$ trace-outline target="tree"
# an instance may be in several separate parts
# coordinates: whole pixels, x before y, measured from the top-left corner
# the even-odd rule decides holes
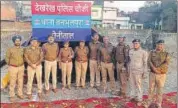
[[[161,10],[161,6],[159,2],[152,1],[149,1],[145,2],[145,4],[143,8],[142,6],[139,10],[138,18],[139,22],[143,23],[144,24],[144,28],[147,29],[156,29],[155,24],[156,23],[157,23],[161,20],[160,16]]]
[[[147,29],[156,29],[160,28],[157,26],[159,25],[161,21],[162,23],[162,30],[166,31],[167,32],[176,32],[177,28],[177,9],[176,0],[170,0],[166,1],[158,2],[153,1],[149,1],[145,2],[145,5],[139,9],[137,20],[137,22],[140,22],[144,24],[144,28]]]
[[[177,30],[177,9],[176,0],[171,0],[169,1],[162,1],[162,12],[160,16],[161,16],[162,22],[162,28],[164,31],[171,32],[176,32]]]

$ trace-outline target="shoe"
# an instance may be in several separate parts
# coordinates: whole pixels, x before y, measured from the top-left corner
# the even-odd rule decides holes
[[[40,93],[38,93],[39,100],[42,100],[42,94]]]
[[[148,108],[150,104],[146,101],[142,103],[142,104],[144,108]]]
[[[158,108],[162,108],[161,104],[157,104],[157,106]]]
[[[30,101],[32,99],[32,95],[31,94],[27,94],[27,97]]]
[[[121,93],[121,97],[126,98],[126,96],[127,98],[126,93]]]
[[[21,95],[16,96],[20,99],[24,99],[24,97],[25,96]]]
[[[132,102],[136,102],[136,99],[135,98],[131,98],[130,101]]]
[[[49,94],[50,91],[49,90],[45,90],[45,94]]]
[[[143,104],[144,108],[149,108],[149,106],[150,106],[152,102],[149,100],[145,100],[145,102],[143,102]]]
[[[56,93],[59,91],[56,89],[52,89],[53,92]]]
[[[90,85],[90,88],[94,88],[93,84],[91,87]]]
[[[69,85],[68,84],[68,89],[71,90],[71,86]]]
[[[112,96],[113,95],[117,95],[117,92],[115,91],[111,91]]]
[[[14,97],[10,97],[10,102],[15,102],[16,101]]]
[[[83,86],[82,85],[82,89],[85,89],[87,87]]]
[[[76,86],[76,90],[80,89],[79,88],[79,86]]]
[[[117,96],[121,96],[122,94],[119,90],[117,93]]]

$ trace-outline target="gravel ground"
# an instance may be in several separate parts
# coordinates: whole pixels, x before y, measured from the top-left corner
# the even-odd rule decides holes
[[[58,83],[58,85],[59,91],[55,94],[52,92],[50,92],[48,96],[44,95],[44,97],[43,101],[63,100],[80,99],[85,99],[93,97],[99,97],[97,98],[106,97],[115,97],[115,96],[111,94],[110,90],[106,93],[101,92],[103,91],[98,91],[98,89],[89,87],[89,83],[85,84],[87,85],[87,88],[85,89],[80,88],[77,90],[74,88],[75,84],[72,84],[72,86],[71,90],[65,89],[62,92],[61,87],[61,83]],[[171,62],[170,66],[169,71],[164,89],[164,93],[173,92],[177,91],[177,77],[176,68],[177,70],[175,63],[176,65],[176,61],[174,59],[173,61],[175,62]],[[1,101],[4,102],[9,102],[9,98],[8,91],[6,88],[5,90],[1,91]],[[148,88],[148,72],[147,74],[147,78],[143,80],[143,93],[146,94],[147,94]],[[38,97],[36,91],[36,85],[34,85],[33,92],[33,101],[38,101]],[[6,66],[2,68],[1,69],[1,79],[5,74],[6,71],[7,73],[7,66]],[[28,101],[27,99],[21,100],[16,99],[20,102]],[[117,88],[119,88],[119,82],[117,81],[116,80]],[[26,84],[24,87],[24,93],[26,93]],[[128,95],[129,93],[129,86],[128,88]],[[109,85],[108,86],[109,88]]]

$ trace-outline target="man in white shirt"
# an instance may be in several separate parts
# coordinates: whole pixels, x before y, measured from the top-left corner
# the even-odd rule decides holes
[[[132,41],[133,45],[133,49],[130,50],[129,54],[130,58],[129,69],[129,73],[130,87],[131,89],[130,94],[132,99],[130,100],[132,101],[136,101],[138,106],[140,106],[142,101],[142,79],[144,78],[145,74],[145,73],[147,70],[147,52],[141,48],[140,44],[140,40],[139,39],[135,39]]]

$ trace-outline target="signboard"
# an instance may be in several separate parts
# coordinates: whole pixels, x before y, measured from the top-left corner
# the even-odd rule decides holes
[[[33,36],[34,36],[38,37],[40,41],[45,41],[47,40],[47,36],[50,34],[54,35],[56,39],[56,41],[62,41],[66,40],[75,41],[84,40],[89,41],[91,38],[91,3],[89,2],[41,2],[43,1],[39,2],[32,1],[32,18]]]

